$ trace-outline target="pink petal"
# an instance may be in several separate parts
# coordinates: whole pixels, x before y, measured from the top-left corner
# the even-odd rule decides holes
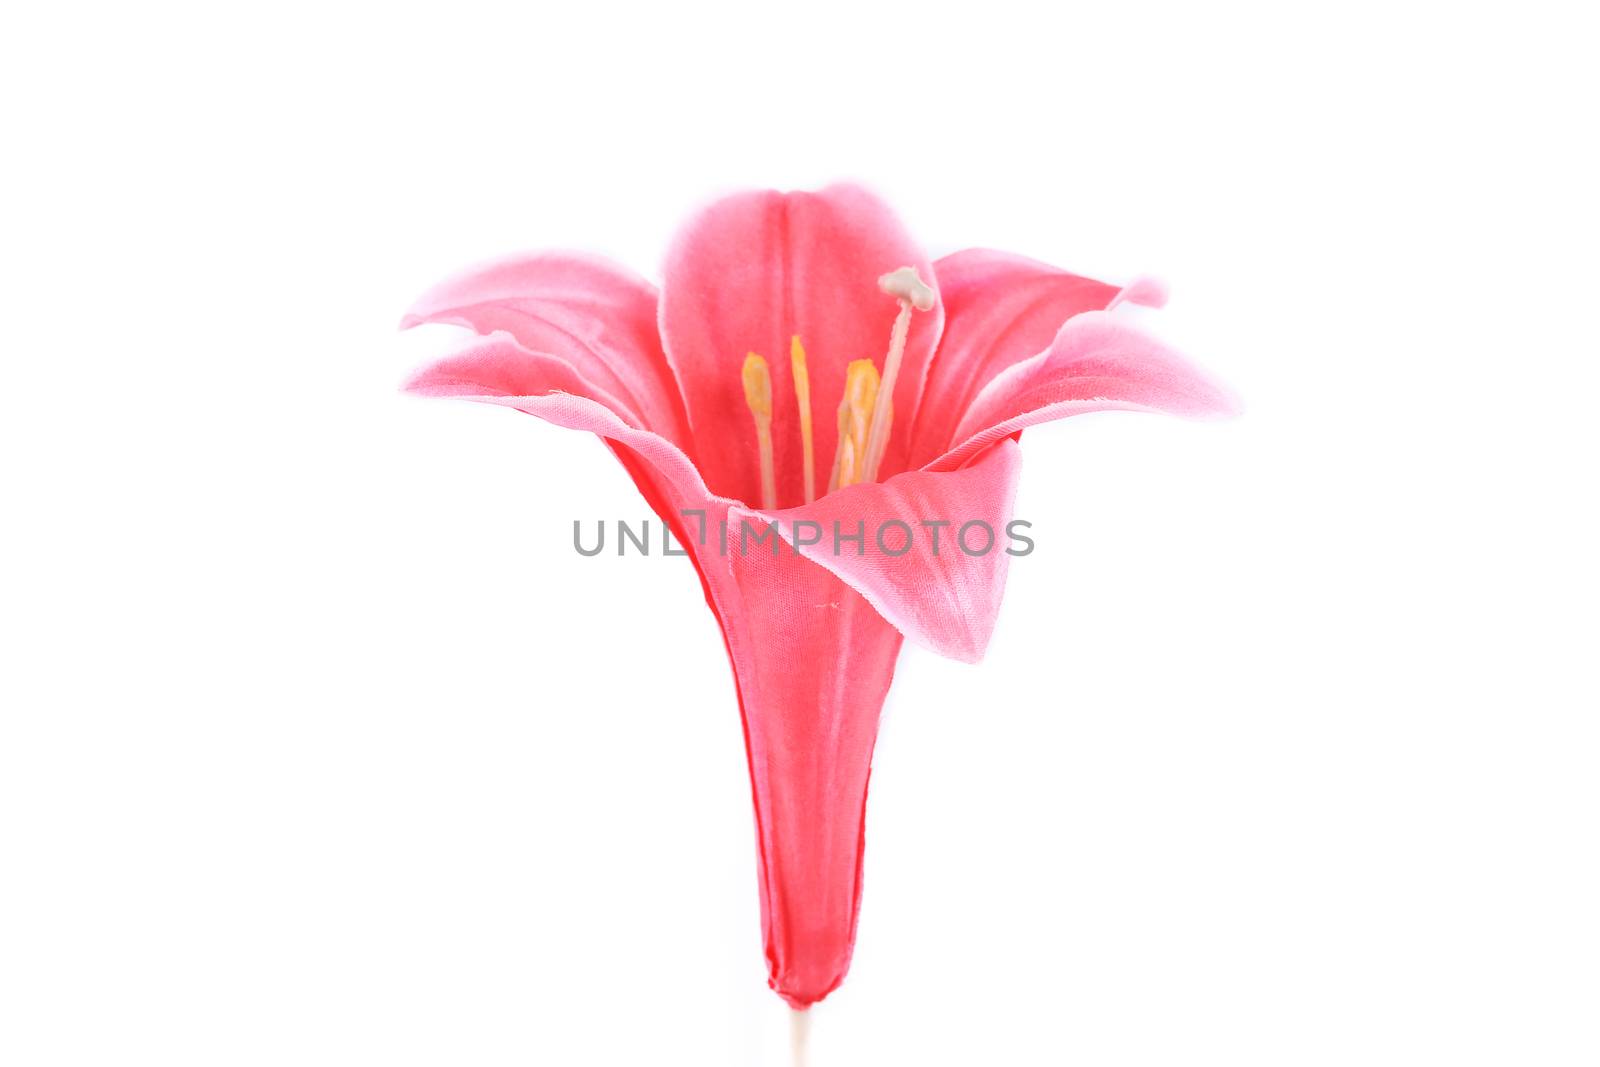
[[[669,358],[681,382],[705,480],[715,492],[740,500],[759,501],[759,471],[754,432],[742,389],[739,369],[751,350],[768,359],[773,383],[773,432],[779,506],[803,502],[801,444],[789,360],[791,335],[799,335],[808,354],[818,479],[825,486],[836,440],[835,416],[848,361],[871,357],[881,370],[898,304],[877,289],[878,276],[901,266],[914,266],[930,284],[934,275],[924,255],[880,200],[854,186],[834,186],[817,193],[748,192],[710,205],[677,236],[666,260],[661,306],[661,329]],[[914,317],[894,400],[897,413],[914,413],[930,354],[938,337],[944,313],[939,305]],[[883,471],[900,470],[909,451],[904,435],[896,435],[884,460]]]
[[[1009,564],[1007,525],[1011,518],[1022,453],[1016,442],[1003,441],[961,470],[904,472],[884,482],[847,487],[808,506],[775,514],[781,532],[804,556],[834,574],[859,593],[906,636],[940,654],[971,663],[982,658],[998,616]],[[821,542],[802,545],[817,535],[814,527],[795,527],[796,520],[820,524]],[[861,546],[844,538],[860,529],[866,532]],[[756,523],[758,514],[736,509]]]
[[[506,335],[495,334],[420,372],[407,388],[422,395],[458,397],[517,408],[563,426],[597,433],[607,440],[658,514],[671,525],[679,543],[688,549],[725,639],[740,698],[756,819],[763,936],[771,986],[793,1007],[808,1007],[839,986],[849,966],[859,912],[866,791],[878,722],[902,638],[865,600],[828,571],[782,546],[780,552],[719,553],[719,526],[728,521],[731,502],[710,495],[686,456],[667,439],[633,426],[595,397],[573,393],[588,386],[561,363],[521,349]]]
[[[466,273],[445,282],[423,296],[401,322],[404,328],[428,322],[466,326],[484,334],[504,330],[526,349],[561,360],[611,400],[607,403],[634,425],[648,428],[692,453],[679,387],[662,350],[657,327],[657,298],[653,286],[622,268],[597,258],[570,253],[551,252],[505,260]]]
[[[806,1008],[837,988],[849,968],[861,898],[865,803],[878,722],[903,637],[849,586],[782,544],[776,556],[760,545],[739,553],[739,507],[710,507],[706,520],[714,540],[719,522],[729,522],[731,546],[725,558],[714,547],[697,549],[709,599],[721,622],[736,680],[746,739],[756,820],[763,937],[771,987],[793,1007]]]
[[[858,357],[881,361],[897,306],[875,289],[878,275],[908,263],[935,280],[922,256],[876,199],[842,186],[816,194],[753,193],[714,204],[677,240],[658,315],[672,363],[656,338],[656,297],[645,283],[587,257],[537,256],[478,271],[429,293],[405,322],[453,322],[489,335],[416,375],[409,390],[508,406],[603,437],[691,557],[724,635],[739,694],[756,815],[763,933],[771,985],[791,1006],[807,1007],[838,987],[849,967],[861,897],[865,802],[879,718],[904,633],[944,654],[975,661],[990,639],[1007,575],[1006,537],[1021,454],[1009,437],[1034,421],[1109,406],[1216,415],[1232,407],[1226,395],[1164,347],[1090,307],[1156,297],[1146,288],[1122,292],[999,253],[965,252],[940,264],[953,303],[949,363],[927,370],[944,311],[917,316],[895,402],[932,464],[772,515],[789,542],[742,551],[699,541],[695,512],[715,539],[719,525],[766,521],[729,497],[749,500],[757,486],[756,451],[738,372],[749,349],[767,356],[772,374],[781,503],[800,502],[800,449],[787,356],[790,335],[799,333],[809,353],[819,476],[828,470],[844,364]],[[865,534],[859,553],[797,538],[796,520]],[[977,554],[961,551],[961,525],[986,523],[996,542]],[[907,432],[886,457],[884,471],[900,470],[913,448]],[[897,556],[902,533],[884,520],[908,524],[911,549]],[[937,552],[926,521],[946,520]],[[926,375],[930,407],[917,412]]]
[[[951,473],[914,472],[829,495],[812,505],[768,516],[736,505],[712,504],[705,519],[712,547],[695,546],[710,601],[723,627],[740,697],[756,812],[764,943],[771,987],[795,1008],[810,1006],[839,986],[849,968],[860,905],[865,805],[878,723],[904,632],[942,652],[969,660],[979,658],[992,630],[1006,576],[1005,529],[1015,489],[1021,449],[1005,441],[969,468]],[[937,554],[929,541],[899,557],[895,530],[888,533],[884,552],[874,536],[882,519],[899,517],[962,520],[981,518],[991,523],[997,539],[992,551],[977,557],[959,551],[955,526],[946,528]],[[835,519],[846,534],[860,522],[866,531],[862,554],[834,554],[831,541],[794,551],[794,520],[817,521],[830,536]],[[726,542],[716,531],[726,522]]]
[[[1034,424],[1085,412],[1116,409],[1154,411],[1194,418],[1226,417],[1239,411],[1236,398],[1171,349],[1108,312],[1088,312],[1067,321],[1046,351],[1001,373],[982,390],[959,422],[953,437],[955,445],[923,468],[930,470],[953,470],[1000,440]]]
[[[514,408],[566,427],[593,432],[640,460],[644,467],[623,462],[648,500],[664,518],[683,507],[699,507],[709,494],[692,462],[674,442],[637,424],[633,416],[563,361],[522,348],[506,333],[494,333],[419,371],[405,386],[407,392],[433,397],[460,398]]]
[[[458,397],[516,408],[566,427],[594,432],[605,439],[693,562],[725,639],[739,697],[756,819],[761,915],[770,986],[795,1008],[810,1006],[839,986],[849,965],[859,909],[866,787],[879,717],[901,641],[900,633],[833,575],[786,549],[779,555],[726,556],[717,549],[731,502],[711,496],[683,452],[657,434],[634,427],[596,399],[567,392],[545,393],[545,386],[575,385],[560,364],[520,349],[504,335],[495,335],[418,373],[407,388],[422,395]]]
[[[939,455],[950,446],[957,423],[979,391],[1000,372],[1045,350],[1065,321],[1082,312],[1106,309],[1123,300],[1158,307],[1165,299],[1158,284],[1142,279],[1123,289],[1009,253],[985,249],[969,249],[939,259],[934,264],[946,312],[944,332],[928,373],[927,384],[912,435],[911,463],[917,466]]]

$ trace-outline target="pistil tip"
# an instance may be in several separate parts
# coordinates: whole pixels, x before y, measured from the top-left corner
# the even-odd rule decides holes
[[[922,281],[913,267],[906,266],[882,275],[878,281],[880,289],[885,293],[907,303],[918,311],[929,311],[934,305],[937,296],[932,288]]]

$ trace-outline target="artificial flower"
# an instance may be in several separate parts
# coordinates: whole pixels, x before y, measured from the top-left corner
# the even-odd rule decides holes
[[[1162,292],[1147,282],[1119,288],[1007,253],[974,249],[930,261],[883,203],[856,186],[835,186],[816,193],[751,192],[716,201],[691,220],[670,246],[660,290],[626,269],[589,256],[552,252],[511,259],[453,278],[422,297],[403,324],[451,323],[481,335],[409,381],[409,391],[507,406],[603,438],[690,556],[724,636],[741,706],[756,818],[762,921],[770,984],[793,1008],[806,1008],[838,987],[849,965],[861,897],[865,804],[879,717],[904,636],[944,655],[975,662],[991,637],[1011,556],[999,547],[970,551],[1008,526],[1020,465],[1019,431],[1036,423],[1089,411],[1126,408],[1208,418],[1232,411],[1230,396],[1174,352],[1111,311],[1121,301],[1159,305]]]

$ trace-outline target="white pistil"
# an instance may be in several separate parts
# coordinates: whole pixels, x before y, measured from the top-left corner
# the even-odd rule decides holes
[[[862,459],[863,482],[876,481],[888,439],[889,422],[888,414],[905,349],[913,309],[927,312],[933,307],[936,299],[935,291],[923,282],[912,267],[907,266],[885,274],[879,278],[879,287],[885,294],[897,297],[901,309],[894,322],[889,347],[874,406],[869,435]]]

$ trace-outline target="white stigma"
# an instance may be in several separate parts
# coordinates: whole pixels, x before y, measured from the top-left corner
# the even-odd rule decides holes
[[[909,304],[919,311],[928,311],[933,307],[936,299],[936,292],[921,280],[914,268],[906,266],[882,275],[878,280],[878,285],[883,292]]]

